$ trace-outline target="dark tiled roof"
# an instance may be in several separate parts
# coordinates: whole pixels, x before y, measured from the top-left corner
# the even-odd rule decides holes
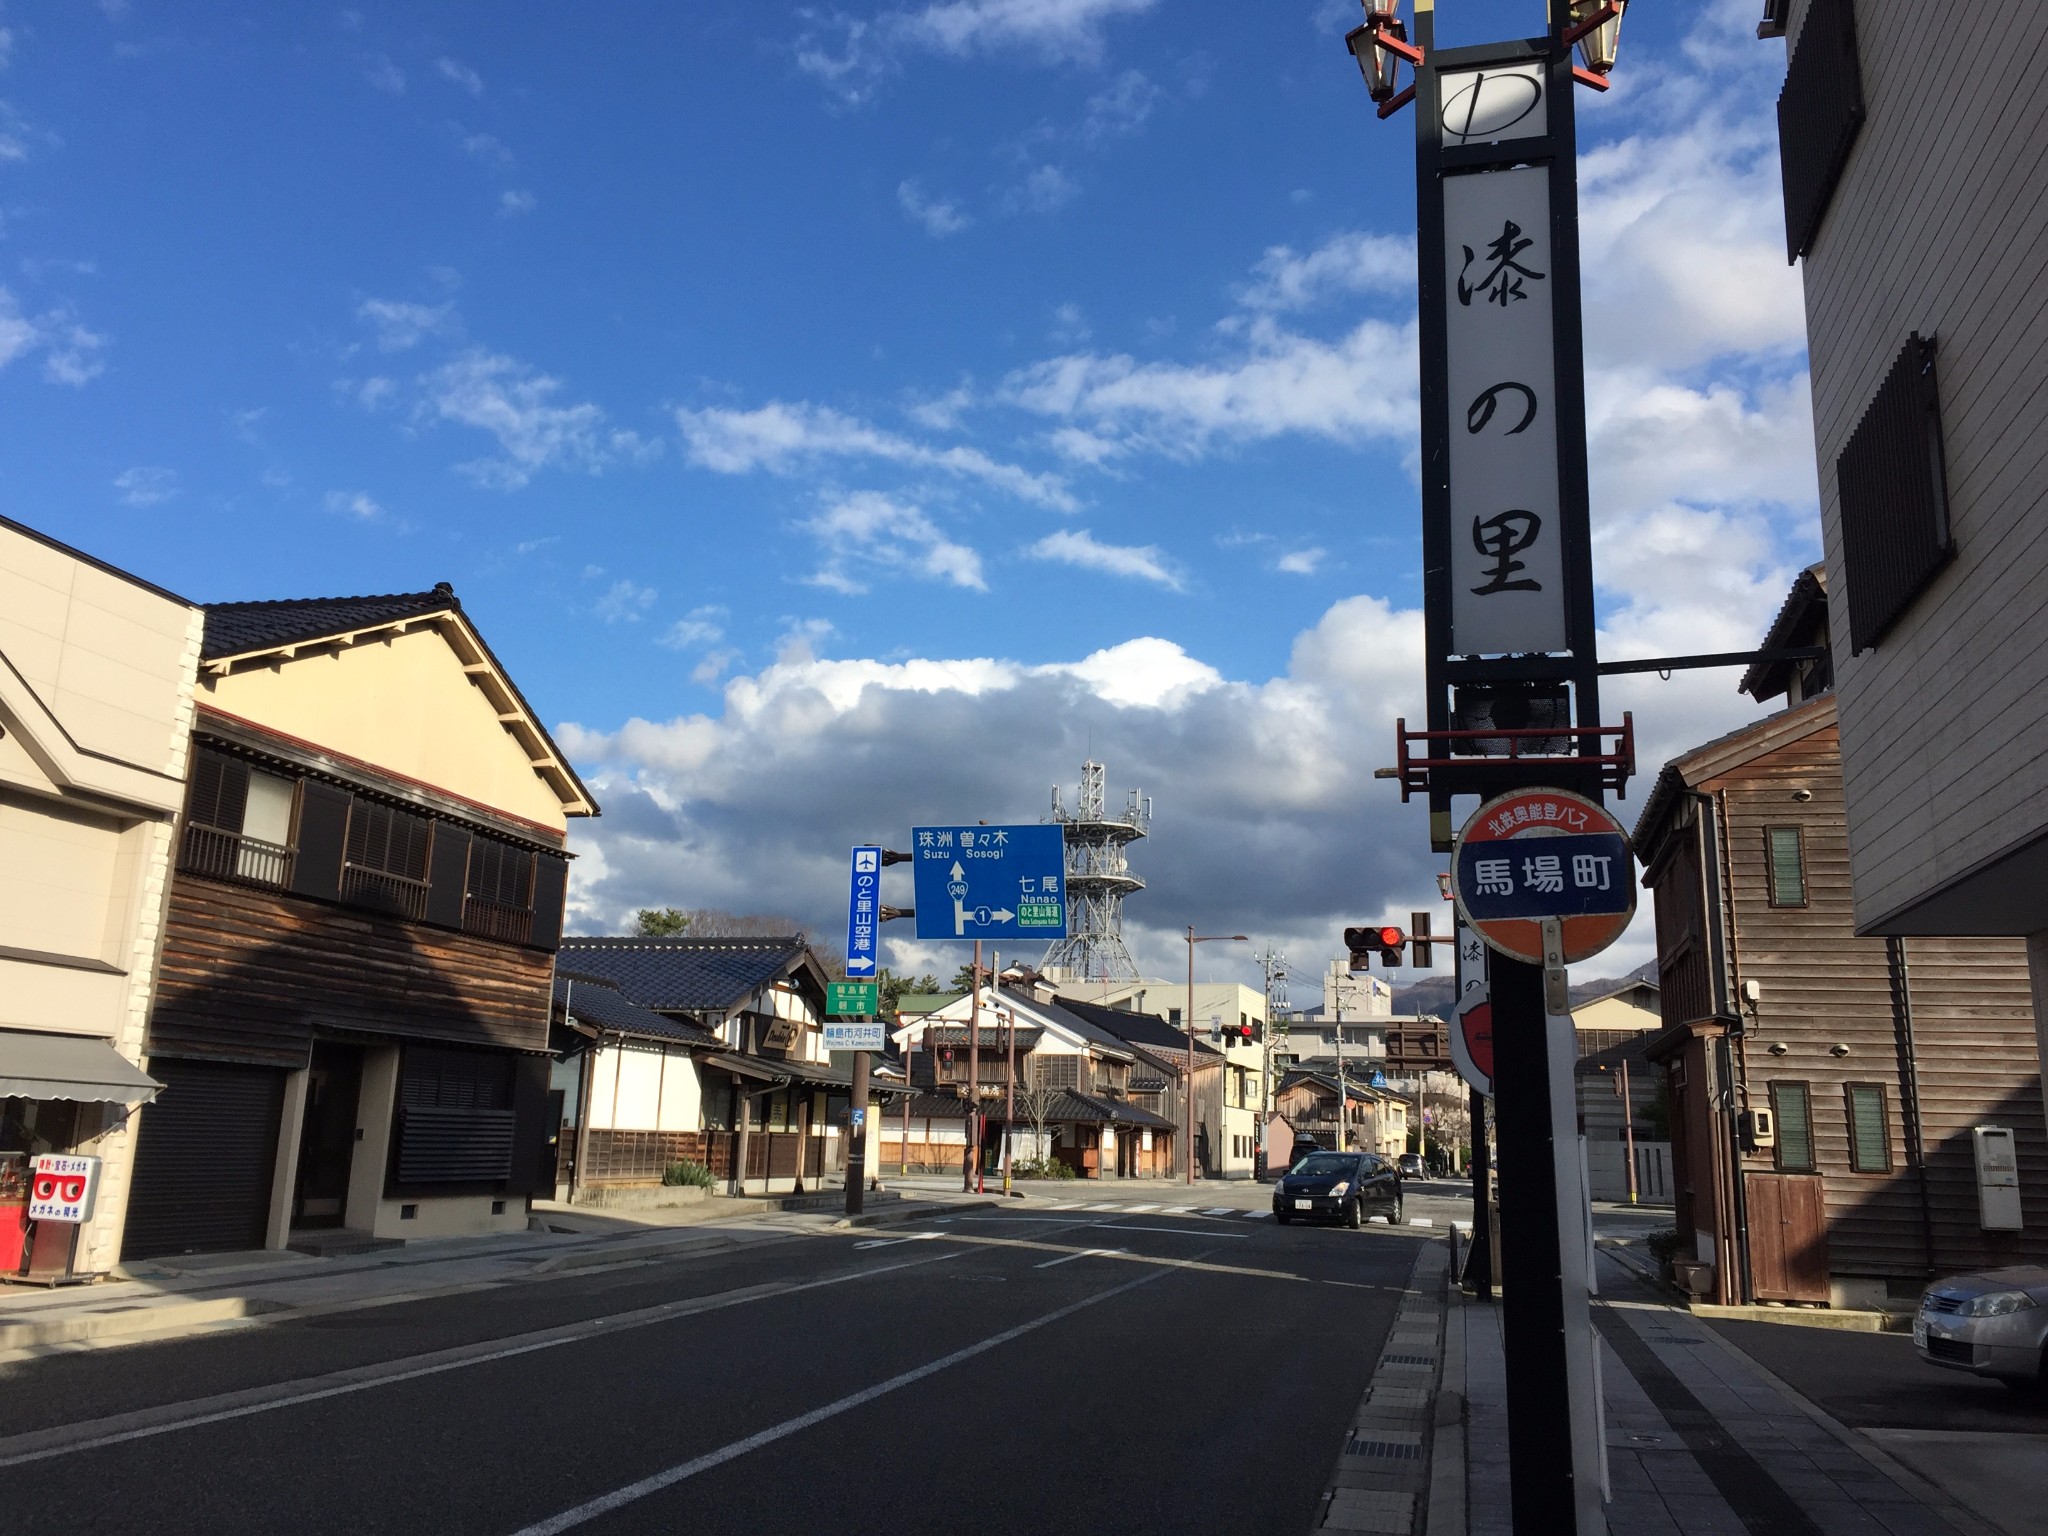
[[[1071,1089],[1060,1089],[1053,1096],[1051,1109],[1045,1117],[1049,1121],[1109,1122],[1121,1126],[1173,1130],[1172,1122],[1152,1112],[1130,1104],[1083,1094]],[[1031,1119],[1020,1103],[1018,1118],[1020,1122]]]
[[[1825,644],[1828,620],[1825,565],[1817,562],[1800,573],[1758,649],[1768,651],[1808,644]],[[1787,692],[1793,664],[1781,661],[1752,663],[1738,683],[1738,690],[1762,702]]]
[[[554,1001],[580,1022],[603,1030],[665,1040],[687,1045],[719,1046],[719,1037],[691,1023],[669,1019],[631,1002],[608,982],[559,970],[554,982]]]
[[[628,998],[646,1008],[685,1011],[727,1010],[755,989],[787,972],[803,955],[806,945],[800,936],[706,939],[619,937],[563,939],[559,953],[562,966],[609,981]]]
[[[1189,1038],[1186,1032],[1158,1016],[1060,997],[1057,1003],[1058,1008],[1126,1043],[1185,1054]],[[1197,1057],[1220,1057],[1222,1053],[1196,1038],[1195,1053]]]
[[[206,659],[244,654],[440,612],[461,610],[451,585],[443,583],[430,591],[418,593],[205,604],[205,631],[201,655]]]

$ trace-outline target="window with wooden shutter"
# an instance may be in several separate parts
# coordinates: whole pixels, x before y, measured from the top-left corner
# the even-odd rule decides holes
[[[1955,554],[1950,519],[1936,370],[1936,340],[1914,333],[1903,348],[1837,460],[1837,486],[1852,656],[1875,646]]]
[[[1851,1171],[1862,1173],[1888,1173],[1892,1167],[1886,1092],[1881,1084],[1849,1084],[1845,1086]]]
[[[513,942],[526,942],[532,935],[535,858],[533,851],[481,835],[474,835],[470,846],[462,924],[466,931]]]
[[[1815,1161],[1809,1086],[1803,1082],[1773,1082],[1768,1086],[1776,1128],[1775,1166],[1782,1172],[1812,1172],[1816,1166]]]
[[[431,844],[431,824],[429,819],[357,796],[350,810],[342,884],[343,897],[360,905],[414,919],[423,917],[428,890],[427,873]]]
[[[1774,907],[1804,907],[1808,900],[1803,855],[1803,833],[1799,827],[1774,827],[1766,829],[1767,858],[1769,881],[1769,904]]]
[[[189,785],[186,820],[179,851],[180,869],[205,876],[268,886],[289,885],[293,868],[292,826],[298,781],[253,768],[248,762],[202,747],[194,756]]]
[[[1811,0],[1788,67],[1787,77],[1778,104],[1783,195],[1789,261],[1796,261],[1813,247],[1865,115],[1856,42],[1853,0]]]

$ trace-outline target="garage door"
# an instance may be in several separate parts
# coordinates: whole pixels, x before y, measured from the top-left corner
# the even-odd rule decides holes
[[[261,1248],[264,1244],[276,1158],[284,1080],[282,1071],[261,1067],[153,1058],[148,1069],[165,1087],[139,1117],[139,1136],[126,1220],[123,1255],[127,1260],[181,1253]]]

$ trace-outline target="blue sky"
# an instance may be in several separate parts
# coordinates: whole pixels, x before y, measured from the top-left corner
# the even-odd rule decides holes
[[[1188,0],[954,0],[931,4],[290,7],[9,2],[0,13],[0,502],[10,514],[198,600],[417,589],[448,579],[598,787],[609,816],[579,837],[578,920],[600,929],[643,900],[829,915],[838,848],[926,818],[1032,819],[1089,750],[1160,801],[1133,938],[1163,965],[1177,924],[1213,917],[1318,957],[1342,923],[1407,909],[1433,869],[1414,824],[1371,779],[1396,713],[1418,714],[1411,120],[1377,124],[1340,42],[1355,5]],[[1783,45],[1752,40],[1757,0],[1645,7],[1625,25],[1619,89],[1582,105],[1596,513],[1610,655],[1748,644],[1816,540],[1796,273],[1783,266],[1772,117]],[[1683,747],[1744,717],[1727,675],[1628,696],[1655,752]],[[1448,0],[1441,22],[1453,42],[1538,30],[1536,0]]]

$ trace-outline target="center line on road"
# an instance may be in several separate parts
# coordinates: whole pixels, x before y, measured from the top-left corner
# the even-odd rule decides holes
[[[548,1519],[521,1528],[514,1536],[554,1536],[660,1491],[944,1371],[1097,1304],[1162,1278],[1165,1271],[1155,1271],[1129,1282],[1095,1294],[769,1428],[570,1509]]]
[[[1077,1259],[1091,1257],[1105,1257],[1118,1255],[1127,1251],[1122,1249],[1107,1249],[1096,1248],[1080,1250],[1034,1265],[1034,1269],[1040,1269],[1059,1266]]]

